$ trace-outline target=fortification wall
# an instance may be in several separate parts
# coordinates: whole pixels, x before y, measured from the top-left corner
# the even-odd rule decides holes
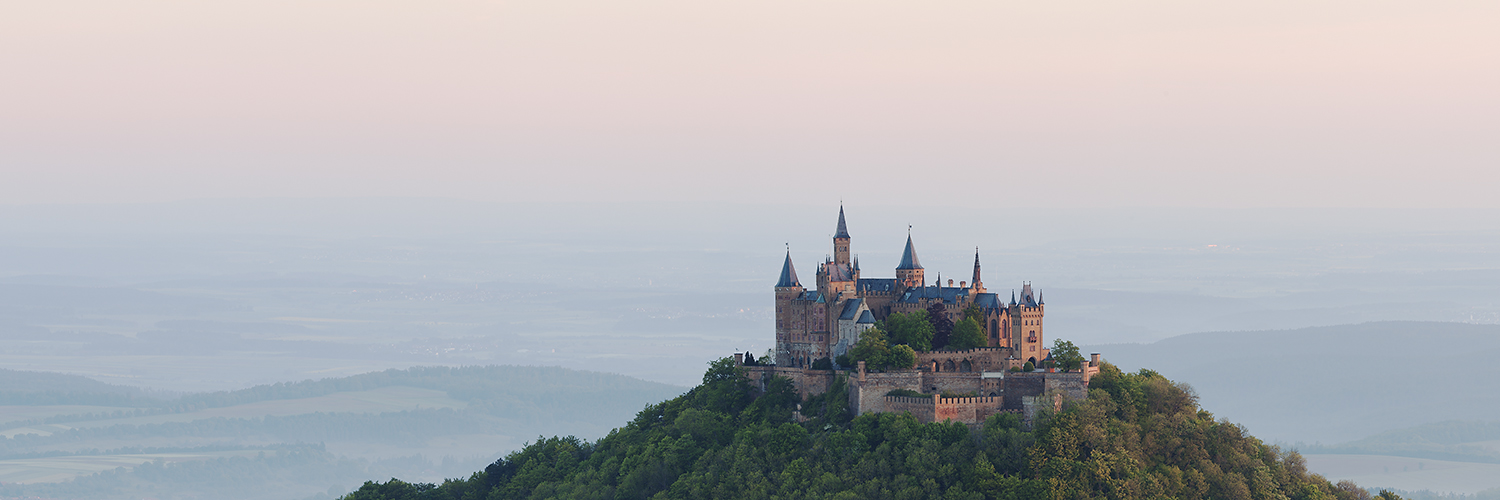
[[[887,411],[884,399],[885,395],[891,391],[899,389],[921,392],[922,373],[914,370],[895,371],[875,373],[856,371],[856,375],[851,377],[849,394],[851,408],[858,414]]]
[[[1015,372],[1007,373],[1004,379],[1004,387],[1002,408],[1008,410],[1024,410],[1023,398],[1041,395],[1046,389],[1045,373],[1033,372]]]
[[[957,351],[929,351],[917,353],[917,367],[924,372],[969,372],[1000,371],[1009,368],[1008,359],[1011,349],[998,347],[986,347],[974,349]]]
[[[991,397],[945,398],[938,397],[934,406],[934,421],[945,421],[950,420],[970,424],[982,423],[985,419],[999,410],[998,405],[1001,398]]]
[[[922,378],[922,392],[929,393],[951,392],[956,393],[972,393],[976,395],[987,395],[982,386],[982,381],[979,373],[937,373],[921,372]]]
[[[835,379],[837,372],[830,370],[816,370],[792,367],[762,366],[744,366],[745,375],[758,390],[764,392],[771,379],[776,376],[786,377],[791,380],[803,399],[827,392]]]
[[[1045,382],[1044,392],[1051,392],[1055,391],[1063,393],[1067,399],[1076,400],[1082,400],[1087,399],[1088,383],[1084,373],[1074,372],[1067,373],[1043,373]]]
[[[993,397],[946,398],[935,395],[931,397],[911,397],[889,396],[882,398],[885,409],[890,412],[909,412],[920,422],[925,423],[953,421],[969,424],[978,424],[1001,410],[998,406],[1001,398]]]
[[[920,422],[929,423],[933,421],[935,412],[933,398],[927,397],[912,397],[884,396],[882,404],[886,412],[898,413],[909,412]]]

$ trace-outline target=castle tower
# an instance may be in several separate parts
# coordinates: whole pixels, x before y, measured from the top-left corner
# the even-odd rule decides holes
[[[847,230],[843,206],[840,207],[836,233],[833,235],[834,251],[834,264],[848,267],[851,263],[850,255],[850,242],[851,238]]]
[[[897,276],[896,280],[898,289],[903,290],[908,288],[925,286],[923,269],[916,254],[910,233],[901,259],[896,269]]]
[[[1030,283],[1026,282],[1023,286],[1019,297],[1013,297],[1011,320],[1014,334],[1012,341],[1017,358],[1037,363],[1046,358],[1050,352],[1045,346],[1043,327],[1045,307],[1039,293],[1034,292]]]
[[[775,288],[776,343],[775,354],[776,358],[775,362],[784,363],[790,359],[791,345],[795,338],[794,332],[803,324],[803,308],[795,307],[795,303],[807,291],[800,283],[788,251],[780,276]]]

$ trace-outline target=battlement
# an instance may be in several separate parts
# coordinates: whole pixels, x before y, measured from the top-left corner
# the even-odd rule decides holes
[[[921,404],[937,406],[944,405],[997,403],[1001,398],[986,396],[964,397],[945,398],[938,394],[928,397],[898,396],[884,396],[885,400],[888,404],[892,403],[913,404]]]

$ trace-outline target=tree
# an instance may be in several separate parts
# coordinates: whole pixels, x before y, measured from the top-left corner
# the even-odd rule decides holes
[[[943,302],[939,301],[933,303],[927,310],[927,318],[933,329],[932,347],[935,349],[943,349],[949,344],[949,340],[954,324],[946,312],[946,307]]]
[[[886,333],[888,342],[892,344],[906,344],[918,351],[932,351],[934,331],[931,324],[927,319],[928,315],[927,311],[917,311],[910,314],[892,313],[881,323],[876,326]]]
[[[1051,356],[1057,366],[1065,371],[1075,370],[1079,368],[1084,359],[1077,348],[1072,342],[1056,339],[1051,350]]]
[[[832,361],[829,357],[825,357],[819,358],[813,361],[811,368],[815,370],[832,370]]]
[[[987,346],[987,343],[979,322],[972,318],[966,318],[956,324],[953,329],[948,348],[952,350],[964,350]]]
[[[908,345],[897,345],[890,348],[883,363],[883,368],[908,369],[912,367],[916,362],[916,355],[914,350]]]
[[[744,366],[757,366],[756,360],[753,354],[746,352],[744,358],[744,363],[743,361]]]
[[[976,304],[972,304],[963,310],[963,317],[966,319],[974,319],[977,323],[983,324],[984,320],[983,310]]]
[[[884,332],[877,328],[871,328],[862,333],[858,341],[849,354],[853,361],[865,361],[868,368],[879,369],[889,353],[889,349]]]

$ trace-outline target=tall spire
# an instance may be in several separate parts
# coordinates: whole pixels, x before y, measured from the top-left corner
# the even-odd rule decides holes
[[[799,287],[801,286],[796,273],[788,249],[788,252],[776,287]]]
[[[910,233],[903,253],[900,263],[896,269],[900,270],[905,269],[923,269],[916,254]]]
[[[848,239],[850,236],[847,230],[845,219],[844,210],[841,204],[840,207],[836,233],[833,237],[837,239],[838,238]]]
[[[976,250],[974,265],[973,269],[972,284],[975,288],[979,288],[981,281],[981,270],[978,246]]]

